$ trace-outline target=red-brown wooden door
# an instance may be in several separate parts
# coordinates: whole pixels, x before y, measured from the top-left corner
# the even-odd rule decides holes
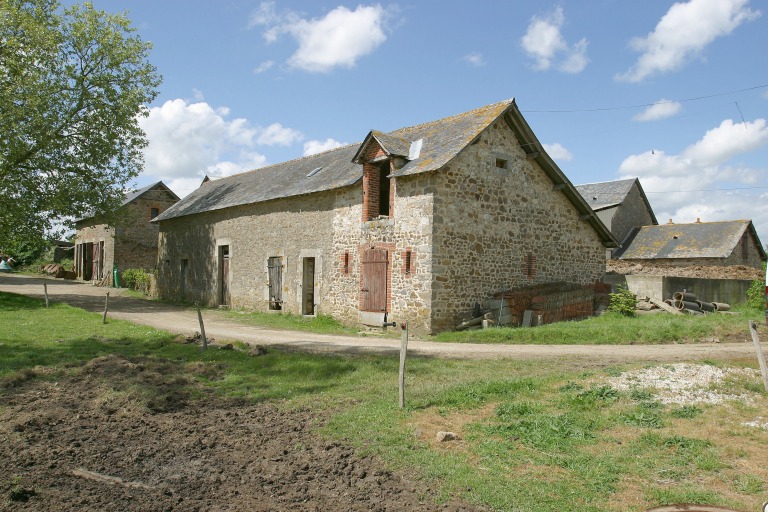
[[[387,312],[387,285],[388,263],[388,252],[384,249],[371,248],[362,251],[361,310],[369,312]]]

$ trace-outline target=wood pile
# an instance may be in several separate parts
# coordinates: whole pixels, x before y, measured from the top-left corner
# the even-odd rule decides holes
[[[60,278],[65,279],[72,280],[76,279],[76,275],[74,271],[68,271],[60,264],[49,264],[42,267],[41,270],[42,273],[49,275],[55,278]]]

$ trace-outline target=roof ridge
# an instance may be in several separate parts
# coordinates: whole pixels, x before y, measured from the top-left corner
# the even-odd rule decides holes
[[[509,106],[514,102],[514,98],[509,98],[509,99],[478,107],[472,110],[445,117],[435,120],[413,125],[403,127],[384,133],[391,135],[397,132],[406,130],[417,129],[444,123],[451,120],[476,114],[483,111],[492,109],[504,105]]]
[[[211,182],[216,182],[235,177],[271,169],[278,166],[283,166],[287,164],[295,163],[300,161],[307,160],[336,151],[360,144],[359,141],[355,143],[351,143],[317,153],[300,157],[252,169],[216,179],[211,179]]]

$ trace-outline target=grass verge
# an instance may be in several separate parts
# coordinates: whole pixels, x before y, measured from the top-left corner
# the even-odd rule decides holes
[[[728,391],[746,398],[719,405],[666,405],[654,399],[653,390],[618,391],[605,380],[632,368],[580,368],[566,361],[467,361],[409,358],[406,385],[407,408],[397,408],[397,359],[373,356],[350,357],[316,356],[270,350],[256,358],[243,351],[199,350],[197,346],[181,344],[169,333],[116,320],[102,324],[101,316],[59,304],[47,310],[40,300],[0,293],[0,395],[27,379],[65,379],[72,368],[97,358],[118,354],[141,362],[159,376],[140,390],[123,390],[115,386],[105,401],[124,400],[123,393],[130,393],[153,412],[163,412],[159,405],[179,387],[190,400],[201,395],[233,396],[252,401],[278,399],[286,407],[308,407],[331,418],[322,433],[380,458],[389,466],[416,478],[429,479],[444,496],[455,495],[496,510],[641,511],[656,505],[683,502],[703,502],[756,511],[767,491],[768,472],[764,447],[768,439],[768,431],[745,423],[759,419],[768,405],[768,397],[759,387],[759,377],[729,382]],[[441,443],[436,440],[437,431],[455,431],[460,439]]]

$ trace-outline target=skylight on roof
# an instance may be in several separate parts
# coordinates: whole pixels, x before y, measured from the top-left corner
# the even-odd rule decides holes
[[[306,177],[311,177],[317,174],[322,168],[323,167],[318,167],[314,169],[311,172],[306,175]]]

